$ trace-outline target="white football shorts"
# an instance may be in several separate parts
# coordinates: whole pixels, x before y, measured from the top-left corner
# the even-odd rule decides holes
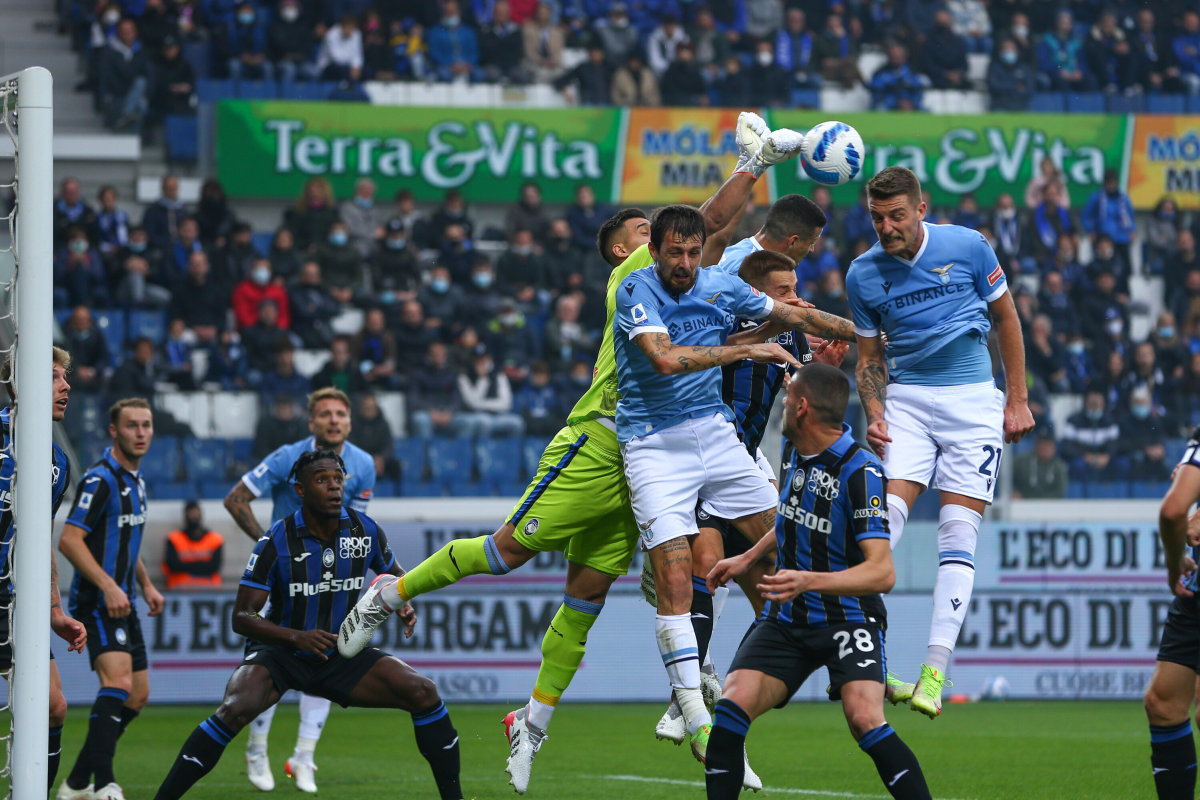
[[[883,464],[888,480],[904,480],[990,502],[993,498],[1004,442],[1004,394],[990,382],[941,387],[892,383],[887,386],[884,416],[892,442],[887,445]]]
[[[695,514],[698,501],[703,501],[714,516],[732,520],[776,508],[779,493],[737,437],[735,427],[719,413],[706,417],[689,420],[647,436],[634,438],[623,446],[624,465],[634,516],[641,531],[640,546],[645,551],[673,539],[699,533]]]

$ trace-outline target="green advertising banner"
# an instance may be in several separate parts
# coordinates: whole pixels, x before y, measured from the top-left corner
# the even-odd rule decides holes
[[[1130,118],[1123,115],[1070,115],[1026,114],[937,115],[902,113],[837,114],[837,118],[859,130],[867,151],[860,178],[832,190],[835,203],[853,203],[864,182],[886,166],[899,165],[914,170],[938,206],[954,205],[962,193],[973,192],[982,207],[991,205],[1000,193],[1013,193],[1020,207],[1024,188],[1046,155],[1065,173],[1073,197],[1083,200],[1091,190],[1100,187],[1105,167],[1116,168],[1123,177],[1128,174],[1127,130]],[[816,184],[808,178],[797,160],[774,170],[776,194],[809,193]],[[767,120],[771,128],[787,127],[802,131],[822,120],[821,112],[770,111]]]
[[[332,182],[337,197],[349,197],[356,179],[367,175],[377,181],[380,197],[389,197],[400,188],[409,188],[419,200],[438,200],[448,188],[462,188],[471,202],[516,202],[522,182],[538,181],[546,203],[571,202],[577,184],[592,184],[599,202],[614,202],[614,168],[620,144],[621,112],[615,109],[421,108],[333,102],[313,103],[229,100],[217,103],[215,146],[218,178],[232,197],[294,198],[309,178],[324,177]]]

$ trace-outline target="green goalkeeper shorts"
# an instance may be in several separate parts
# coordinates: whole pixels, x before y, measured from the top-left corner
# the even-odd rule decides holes
[[[638,541],[638,528],[634,519],[615,433],[600,423],[590,420],[565,427],[559,431],[542,454],[537,473],[507,521],[515,527],[515,539],[524,546],[537,552],[562,551],[569,562],[587,566],[607,575],[616,577],[626,574]]]

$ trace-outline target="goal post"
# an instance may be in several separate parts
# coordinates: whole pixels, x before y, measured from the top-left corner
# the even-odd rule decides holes
[[[5,127],[15,149],[15,224],[13,252],[16,263],[14,321],[16,331],[14,383],[20,402],[13,424],[13,452],[18,468],[14,474],[12,504],[14,529],[20,532],[14,539],[12,572],[15,598],[12,634],[15,667],[9,681],[12,721],[10,789],[14,800],[42,800],[46,797],[49,671],[51,544],[53,277],[53,85],[51,73],[43,67],[31,67],[0,79],[11,101],[11,88],[16,91],[15,116],[5,113]]]

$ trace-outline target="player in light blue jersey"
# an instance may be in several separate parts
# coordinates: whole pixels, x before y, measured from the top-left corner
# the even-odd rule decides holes
[[[893,702],[911,701],[913,709],[934,717],[941,713],[941,695],[950,656],[969,607],[974,578],[974,553],[983,512],[992,499],[1004,442],[1016,442],[1035,425],[1027,401],[1024,348],[1019,317],[996,256],[982,234],[959,226],[926,224],[919,179],[907,168],[887,167],[868,183],[868,206],[879,242],[852,263],[845,282],[859,345],[858,390],[868,422],[867,440],[881,457],[889,480],[888,506],[892,548],[899,542],[910,509],[920,493],[935,481],[941,497],[938,531],[939,564],[933,598],[933,616],[926,659],[916,685],[889,678],[889,695]],[[996,389],[987,341],[994,320],[1008,393]]]
[[[774,524],[776,491],[737,437],[731,409],[722,401],[720,367],[743,359],[800,364],[777,343],[726,344],[727,337],[737,316],[760,318],[833,339],[849,340],[853,334],[851,322],[817,310],[776,303],[728,272],[698,269],[705,242],[704,218],[695,208],[675,205],[658,210],[651,221],[650,251],[655,265],[632,273],[617,290],[614,337],[618,376],[617,432],[642,549],[648,551],[657,592],[656,633],[660,652],[684,719],[693,753],[703,761],[712,721],[701,697],[698,647],[689,612],[692,598],[692,568],[688,537],[697,534],[695,511],[698,500],[709,501],[720,516],[733,520],[751,541],[758,541]]]
[[[312,436],[277,449],[239,480],[225,498],[225,506],[239,527],[257,542],[265,533],[250,506],[254,499],[269,493],[273,501],[271,524],[293,515],[302,506],[289,475],[301,453],[319,449],[336,451],[345,465],[344,507],[365,513],[374,488],[376,477],[374,461],[371,455],[347,441],[351,428],[351,405],[347,394],[328,386],[308,395],[309,426]],[[300,725],[294,754],[285,764],[285,772],[294,778],[297,790],[316,792],[313,753],[330,710],[330,701],[322,697],[300,694]],[[248,780],[258,789],[269,792],[275,786],[267,755],[267,739],[276,707],[272,706],[251,723],[246,752]]]

